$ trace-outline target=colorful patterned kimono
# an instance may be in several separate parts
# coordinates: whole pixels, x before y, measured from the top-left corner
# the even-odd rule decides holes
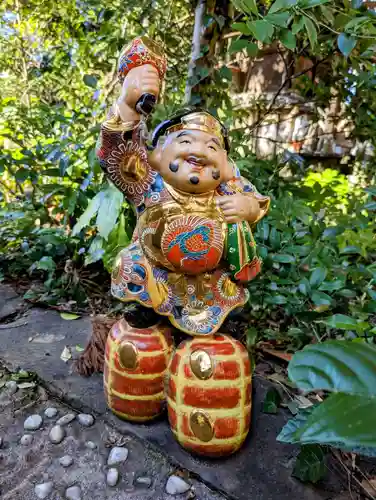
[[[251,184],[235,172],[233,181],[220,185],[216,191],[195,195],[179,191],[166,183],[158,172],[152,169],[148,162],[146,147],[141,139],[140,126],[137,122],[125,124],[110,116],[102,125],[97,152],[102,167],[111,181],[122,191],[137,213],[137,225],[132,243],[118,254],[112,275],[112,295],[123,301],[136,301],[167,317],[175,327],[191,335],[213,334],[218,330],[229,313],[248,301],[248,292],[241,283],[253,279],[260,270],[261,263],[258,256],[249,223],[227,224],[215,203],[216,197],[241,192],[258,198],[261,209],[259,220],[267,213],[270,198],[259,195]]]

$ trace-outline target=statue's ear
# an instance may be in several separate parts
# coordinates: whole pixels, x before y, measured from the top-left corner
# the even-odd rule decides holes
[[[234,169],[233,163],[226,155],[225,165],[224,167],[222,176],[223,180],[222,182],[227,182],[234,178],[236,175]]]
[[[162,158],[163,146],[164,141],[162,139],[159,139],[157,144],[155,148],[150,152],[148,156],[149,162],[153,169],[159,171],[159,166]]]

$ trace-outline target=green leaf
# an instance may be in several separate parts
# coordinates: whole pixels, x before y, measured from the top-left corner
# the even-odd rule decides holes
[[[296,432],[296,437],[301,444],[311,444],[315,443],[323,445],[328,445],[346,448],[364,447],[365,452],[367,447],[376,448],[375,418],[376,412],[376,397],[372,398],[360,395],[339,393],[330,395],[324,402],[317,406],[308,418],[306,424]]]
[[[101,259],[104,253],[103,245],[104,239],[98,235],[93,239],[93,240],[88,250],[88,254],[86,256],[84,261],[85,265],[86,266],[95,262],[96,262]]]
[[[295,35],[301,31],[303,29],[304,25],[304,17],[302,16],[300,17],[299,17],[297,21],[294,21],[294,22],[291,29],[293,35]]]
[[[307,17],[304,17],[304,22],[307,32],[311,47],[314,48],[317,42],[317,31],[315,26],[311,19]]]
[[[293,476],[304,482],[308,481],[314,483],[316,483],[325,477],[327,471],[327,467],[325,461],[325,453],[319,445],[304,445],[302,448],[296,459],[292,475]]]
[[[310,8],[315,7],[322,4],[329,3],[333,0],[302,0],[301,3],[301,7],[304,8]]]
[[[280,432],[276,439],[280,442],[295,444],[299,442],[299,440],[296,436],[298,430],[305,426],[308,418],[318,404],[307,408],[300,409],[297,415],[286,423]]]
[[[258,335],[256,328],[252,327],[251,327],[247,329],[246,334],[246,339],[247,349],[250,350],[254,347],[257,341]]]
[[[267,392],[263,404],[263,412],[265,413],[272,414],[276,414],[281,401],[281,396],[279,392],[276,388],[270,388]]]
[[[318,289],[321,291],[330,291],[328,292],[336,291],[344,287],[344,283],[340,280],[336,280],[332,281],[326,282],[325,281],[320,285]]]
[[[256,57],[258,53],[259,50],[257,44],[256,44],[252,42],[248,42],[248,44],[246,48],[247,52],[250,57]]]
[[[313,302],[316,306],[323,306],[321,305],[327,306],[331,305],[332,301],[331,297],[323,292],[318,291],[314,291],[311,296],[311,298]]]
[[[342,33],[338,36],[337,43],[339,48],[345,57],[348,57],[357,44],[357,39],[344,33]]]
[[[252,33],[252,32],[246,23],[234,23],[233,22],[232,27],[235,31],[239,31],[244,34],[247,35],[251,35]]]
[[[340,295],[347,298],[353,298],[357,296],[357,294],[354,290],[346,289],[341,289],[343,290],[339,290],[338,293]]]
[[[287,298],[281,295],[273,295],[275,296],[270,296],[265,299],[267,303],[272,304],[280,305],[288,303],[287,302]]]
[[[364,208],[367,210],[371,211],[375,211],[376,209],[376,201],[371,201],[373,202],[370,202],[364,205]]]
[[[76,314],[71,313],[61,312],[60,315],[62,319],[67,320],[74,320],[80,318],[80,316]]]
[[[269,14],[265,17],[266,21],[276,26],[284,28],[287,27],[288,22],[291,15],[287,12],[279,12],[281,13]]]
[[[344,29],[347,31],[353,27],[366,22],[370,21],[370,18],[366,16],[359,16],[361,17],[356,17],[350,21],[346,24]]]
[[[323,390],[353,394],[371,395],[376,396],[376,348],[370,344],[345,341],[332,340],[318,344],[306,346],[303,350],[295,353],[289,364],[288,370],[290,378],[298,387],[306,391]]]
[[[309,281],[305,278],[303,278],[299,284],[298,287],[300,292],[305,295],[310,295],[311,291],[311,287]]]
[[[285,254],[277,254],[273,255],[273,260],[274,262],[285,263],[294,263],[295,261],[295,257],[291,255]]]
[[[340,253],[343,254],[361,254],[362,252],[360,247],[351,245],[352,246],[346,246],[345,248],[341,249]]]
[[[293,5],[295,5],[297,4],[297,0],[276,0],[271,6],[269,10],[268,14],[272,14],[273,13],[287,8]]]
[[[318,287],[325,279],[327,274],[327,270],[323,268],[316,268],[312,273],[309,280],[311,286],[314,287]]]
[[[96,222],[98,229],[99,235],[107,241],[108,236],[112,230],[119,216],[121,208],[123,201],[123,195],[113,184],[109,184],[105,191],[99,208]]]
[[[56,265],[52,257],[48,256],[43,256],[36,264],[36,268],[40,270],[51,271],[53,271],[56,267]]]
[[[232,79],[232,73],[231,69],[226,66],[222,66],[222,67],[219,71],[220,76],[225,79],[229,81],[233,80]]]
[[[281,30],[280,36],[280,40],[283,45],[287,48],[293,51],[296,47],[296,41],[295,37],[292,33],[292,32],[286,29],[287,30]]]
[[[322,238],[325,239],[337,236],[337,235],[341,234],[345,231],[345,227],[341,226],[332,226],[334,227],[329,227],[323,231]]]
[[[79,218],[72,231],[72,236],[77,235],[81,230],[89,225],[91,220],[98,211],[99,208],[104,195],[104,191],[100,191],[94,198],[90,200],[88,206],[84,212]]]
[[[262,42],[266,42],[266,43],[270,42],[274,32],[274,26],[266,21],[264,20],[256,20],[258,21],[247,22],[248,26],[251,30],[256,39]]]
[[[240,39],[233,41],[229,49],[229,54],[235,53],[240,51],[244,49],[248,46],[249,43],[248,40]]]
[[[356,329],[357,323],[355,319],[345,315],[341,314],[336,314],[319,321],[323,323],[332,328],[347,330],[352,330]]]
[[[323,6],[320,7],[323,15],[326,20],[331,24],[333,24],[335,19],[334,18],[332,11],[333,10],[328,7],[323,5]]]
[[[83,80],[86,85],[93,88],[96,88],[97,84],[97,78],[93,75],[86,74],[85,76],[84,74]]]
[[[256,0],[243,0],[243,2],[250,12],[256,15],[258,14],[257,3],[256,5]]]

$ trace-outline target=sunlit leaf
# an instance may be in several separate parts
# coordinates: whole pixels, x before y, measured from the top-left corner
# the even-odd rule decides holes
[[[76,314],[64,312],[61,312],[60,315],[61,318],[65,320],[75,320],[79,318],[80,318],[80,316]]]

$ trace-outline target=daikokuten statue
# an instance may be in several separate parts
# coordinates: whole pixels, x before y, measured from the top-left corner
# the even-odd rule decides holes
[[[150,146],[146,146],[142,107],[151,109],[150,95],[157,99],[165,69],[165,60],[154,45],[144,39],[138,39],[123,53],[119,69],[125,75],[120,96],[102,125],[97,152],[101,165],[108,177],[124,194],[137,213],[137,224],[132,243],[120,252],[112,272],[112,294],[121,301],[135,301],[168,318],[172,327],[156,325],[146,329],[131,328],[123,319],[113,327],[106,346],[105,391],[109,406],[120,417],[136,421],[148,420],[160,414],[166,399],[171,428],[179,443],[193,452],[213,456],[230,454],[240,447],[249,429],[251,406],[251,369],[247,351],[241,343],[230,337],[219,333],[222,324],[230,312],[244,305],[249,299],[246,283],[259,274],[261,266],[251,229],[268,211],[270,199],[257,193],[253,185],[241,176],[228,157],[230,148],[227,130],[215,117],[203,110],[186,109],[160,124],[153,132]],[[195,338],[185,341],[173,350],[174,328]]]

